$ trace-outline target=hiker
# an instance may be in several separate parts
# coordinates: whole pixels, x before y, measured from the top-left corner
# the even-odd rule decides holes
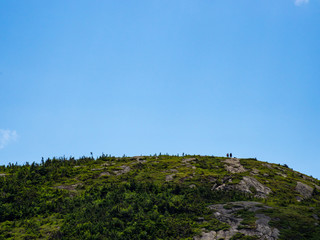
[[[232,158],[232,153],[230,153],[230,158]]]
[[[229,153],[227,153],[227,157],[229,157]]]

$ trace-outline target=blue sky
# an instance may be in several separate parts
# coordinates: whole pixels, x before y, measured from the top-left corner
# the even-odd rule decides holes
[[[320,143],[320,43],[320,0],[245,0],[241,1],[221,0],[96,1],[42,1],[13,1],[0,1],[0,164],[40,161],[42,157],[79,156],[105,153],[119,156],[161,153],[175,154],[180,153],[200,154],[221,156],[229,152],[238,157],[255,157],[263,161],[286,164],[298,171],[320,178],[320,160],[318,152]]]

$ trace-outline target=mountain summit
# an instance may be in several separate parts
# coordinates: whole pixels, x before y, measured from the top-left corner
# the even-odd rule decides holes
[[[291,169],[286,165],[275,164],[251,159],[247,159],[192,155],[176,156],[164,155],[121,157],[103,155],[96,159],[92,157],[72,158],[55,158],[33,164],[0,166],[0,239],[191,239],[195,240],[236,239],[264,239],[268,240],[285,239],[320,239],[320,181]]]

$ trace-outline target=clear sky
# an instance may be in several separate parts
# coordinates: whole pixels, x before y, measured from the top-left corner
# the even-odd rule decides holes
[[[96,156],[102,153],[116,155],[147,155],[161,152],[172,154],[183,153],[222,156],[231,151],[235,157],[255,157],[263,161],[286,164],[298,171],[320,178],[320,52],[320,0],[202,0],[162,0],[128,1],[74,0],[36,1],[0,0],[0,164],[31,162],[54,156],[87,156],[92,152]]]

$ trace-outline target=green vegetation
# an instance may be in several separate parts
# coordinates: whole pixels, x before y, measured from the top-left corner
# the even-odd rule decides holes
[[[273,207],[258,211],[271,218],[270,225],[280,230],[279,239],[316,239],[320,234],[318,216],[320,216],[320,191],[315,188],[312,197],[299,202],[295,199],[301,195],[294,190],[297,181],[313,186],[319,186],[319,181],[296,172],[287,167],[274,164],[267,165],[254,159],[240,159],[247,172],[233,173],[226,171],[224,158],[205,156],[182,156],[157,155],[146,157],[125,157],[119,158],[103,155],[95,160],[93,157],[48,159],[39,164],[35,163],[20,166],[15,164],[0,167],[0,239],[192,239],[203,232],[228,230],[231,226],[215,218],[214,211],[209,209],[208,205],[241,201],[257,201],[264,205]],[[213,189],[214,185],[236,186],[244,176],[254,176],[258,181],[271,189],[272,193],[265,199],[256,197],[257,190],[250,185],[251,193],[239,191],[235,188],[227,188],[217,191]],[[237,216],[242,219],[239,229],[254,229],[256,225],[255,213],[244,209],[237,212]],[[238,232],[231,239],[259,239],[253,236],[246,236]],[[225,204],[224,209],[231,209],[233,204]],[[251,174],[252,169],[256,169],[255,175]]]

